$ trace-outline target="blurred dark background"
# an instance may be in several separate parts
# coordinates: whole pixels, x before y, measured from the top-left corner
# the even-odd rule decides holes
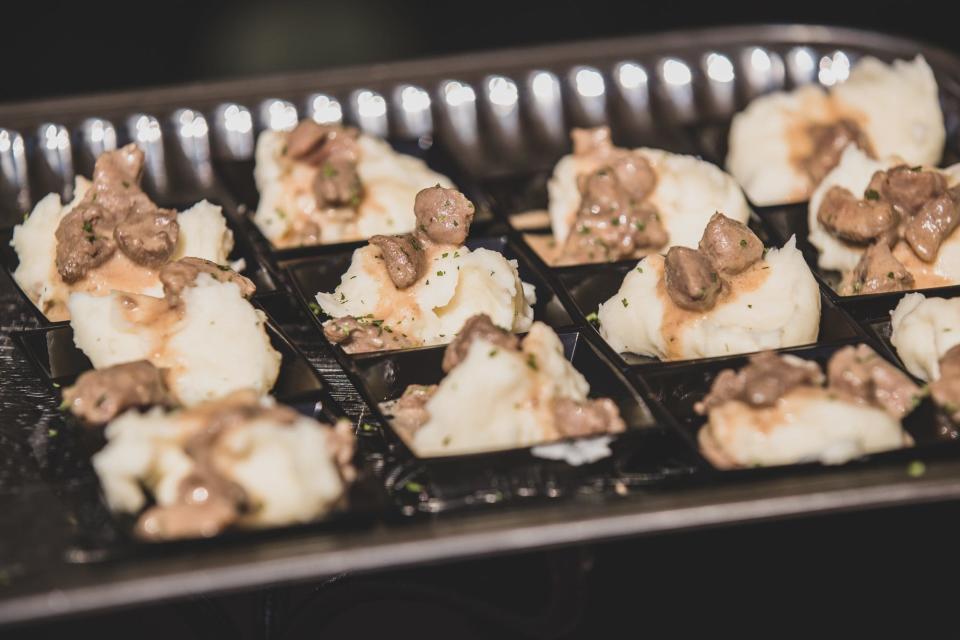
[[[80,1],[9,3],[4,9],[4,34],[0,41],[3,63],[0,101],[6,101],[299,70],[534,44],[645,33],[677,28],[743,23],[792,22],[838,24],[908,35],[948,47],[960,47],[955,22],[947,17],[945,4],[881,0],[868,4],[809,0],[802,2],[696,2],[689,0],[660,0],[655,2],[596,0],[429,2],[418,0],[290,1],[255,2],[248,0],[171,0],[145,3]]]

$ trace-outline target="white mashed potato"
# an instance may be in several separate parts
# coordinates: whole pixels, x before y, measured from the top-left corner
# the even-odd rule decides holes
[[[733,178],[714,165],[692,156],[675,154],[653,148],[641,148],[636,150],[650,163],[657,175],[656,188],[645,201],[656,206],[662,222],[670,237],[663,251],[672,246],[684,246],[695,248],[711,216],[718,210],[730,218],[746,224],[750,212],[742,192]],[[562,245],[569,234],[581,202],[577,181],[578,176],[599,169],[604,158],[589,154],[576,155],[570,154],[558,161],[548,185],[550,221],[557,244]]]
[[[904,163],[896,157],[889,157],[882,160],[873,160],[852,144],[843,153],[839,164],[826,176],[812,194],[808,209],[809,241],[819,252],[818,264],[821,268],[847,272],[855,268],[866,248],[843,242],[831,235],[816,217],[824,197],[832,186],[844,187],[859,198],[867,188],[874,173]],[[942,285],[960,281],[960,235],[955,231],[941,245],[936,261],[929,265],[920,261],[905,242],[900,241],[894,249],[894,255],[915,277],[918,287]],[[941,170],[951,187],[960,181],[960,163]]]
[[[618,292],[600,307],[598,314],[601,334],[615,350],[666,360],[702,358],[775,349],[815,342],[818,334],[820,315],[820,292],[816,281],[796,245],[793,237],[781,248],[768,250],[765,257],[736,278],[733,292],[727,297],[719,299],[715,307],[705,313],[681,310],[671,301],[664,287],[664,258],[659,255],[648,256],[627,274]]]
[[[815,186],[795,162],[810,149],[804,127],[813,124],[833,122],[842,117],[855,121],[865,133],[878,157],[898,156],[911,165],[934,165],[940,161],[945,139],[945,129],[939,103],[937,85],[932,71],[921,55],[911,61],[895,60],[891,66],[871,57],[862,58],[851,70],[847,80],[827,91],[817,85],[807,85],[789,92],[776,92],[755,99],[732,120],[726,166],[755,204],[768,205],[806,200]]]
[[[218,472],[239,485],[257,508],[242,517],[240,524],[248,526],[271,526],[309,521],[328,511],[342,495],[345,488],[328,447],[327,428],[302,415],[292,424],[280,424],[267,418],[256,418],[225,434],[213,449],[213,462]],[[190,411],[165,412],[159,407],[145,413],[127,412],[110,423],[105,431],[108,444],[92,458],[111,510],[136,514],[147,505],[145,487],[158,505],[165,507],[177,504],[180,483],[196,466],[184,449],[186,442],[207,424],[206,417]],[[266,407],[273,403],[272,399],[265,398],[261,401]]]
[[[708,422],[699,433],[701,446],[708,459],[720,468],[781,465],[817,461],[827,464],[840,464],[867,454],[896,449],[911,445],[911,437],[903,431],[900,422],[879,408],[845,401],[823,388],[799,387],[782,397],[773,407],[755,408],[738,401],[730,401],[710,410]]]
[[[431,170],[421,159],[395,152],[385,141],[362,133],[358,138],[360,153],[357,169],[365,193],[355,216],[352,212],[339,220],[325,219],[322,223],[320,242],[325,244],[363,239],[379,234],[390,235],[414,231],[416,221],[412,206],[419,190],[438,185],[448,188],[454,186],[447,177]],[[312,188],[314,168],[294,163],[288,172],[283,166],[289,162],[281,158],[287,136],[286,132],[266,131],[259,135],[255,154],[256,164],[254,178],[261,197],[253,220],[269,240],[280,247],[298,243],[291,239],[298,219],[308,219],[318,212]]]
[[[533,318],[532,306],[536,301],[534,286],[520,281],[515,260],[508,260],[498,252],[481,248],[471,250],[464,246],[440,245],[430,246],[427,251],[425,275],[410,287],[398,290],[387,273],[384,260],[380,259],[380,249],[371,244],[355,250],[350,267],[342,277],[341,284],[331,293],[317,293],[316,299],[323,312],[335,318],[372,316],[394,331],[427,345],[450,342],[470,316],[486,313],[496,325],[513,332],[523,332],[530,328]]]
[[[891,342],[908,371],[915,376],[927,382],[936,381],[940,376],[939,362],[946,352],[960,343],[960,299],[927,298],[921,293],[912,293],[904,296],[891,315],[892,332]]]
[[[560,438],[551,407],[552,398],[568,398],[575,401],[585,401],[589,390],[589,384],[564,356],[563,347],[557,335],[546,325],[536,322],[522,342],[520,351],[498,348],[482,338],[473,342],[465,359],[444,378],[425,407],[431,418],[414,434],[412,446],[418,456],[427,457],[524,447]]]
[[[52,193],[40,200],[25,221],[15,227],[11,244],[18,255],[19,263],[13,275],[16,282],[47,317],[53,321],[70,319],[66,309],[68,296],[75,291],[82,291],[97,295],[106,295],[113,289],[161,296],[162,290],[158,277],[158,270],[135,264],[118,250],[108,262],[93,269],[78,283],[66,284],[57,271],[56,260],[57,241],[55,234],[60,222],[80,200],[92,184],[83,177],[77,177],[75,184],[75,197],[70,203],[62,204],[59,195]],[[234,243],[233,234],[228,228],[220,207],[203,199],[189,209],[179,213],[177,219],[180,226],[177,246],[171,261],[184,257],[195,257],[225,264]]]
[[[193,405],[246,387],[265,394],[273,387],[279,373],[281,356],[271,345],[265,326],[265,315],[243,298],[237,284],[217,281],[208,274],[199,274],[195,286],[188,287],[181,293],[182,313],[168,307],[165,300],[149,296],[133,296],[140,311],[132,312],[124,306],[124,298],[129,295],[118,291],[102,297],[81,293],[72,293],[68,303],[75,342],[97,368],[144,359],[167,371],[166,380],[171,392],[183,405]],[[141,320],[134,314],[142,312],[145,318]]]

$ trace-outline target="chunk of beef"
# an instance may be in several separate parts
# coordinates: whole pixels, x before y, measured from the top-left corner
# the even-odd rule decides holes
[[[357,140],[358,132],[355,128],[328,124],[322,125],[309,118],[301,121],[287,136],[286,155],[296,161],[318,167],[333,159],[355,163],[359,156]]]
[[[939,364],[940,372],[940,377],[930,384],[930,392],[935,402],[947,412],[954,423],[960,424],[960,344],[949,349],[940,360]]]
[[[319,168],[313,181],[313,191],[318,207],[322,208],[331,207],[351,207],[355,209],[359,206],[362,200],[363,188],[357,169],[356,161],[342,159],[331,159]]]
[[[329,320],[323,325],[325,335],[333,344],[340,344],[347,353],[360,353],[390,349],[399,349],[417,346],[417,343],[378,320],[370,318],[356,318],[352,316],[346,316]]]
[[[615,403],[607,398],[585,400],[581,402],[562,397],[556,397],[551,402],[551,408],[553,413],[556,429],[562,437],[577,437],[609,433],[619,433],[625,431],[625,424]]]
[[[148,361],[142,360],[85,372],[79,377],[74,385],[65,389],[63,394],[65,406],[86,424],[93,426],[105,424],[128,409],[135,408],[144,408],[156,405],[171,406],[173,402],[165,384],[161,370]]]
[[[635,152],[625,151],[616,154],[609,164],[612,171],[616,177],[620,187],[626,192],[629,197],[636,201],[640,201],[649,197],[655,190],[658,178],[654,168],[644,156]]]
[[[877,171],[872,178],[867,192],[873,191],[878,193],[905,217],[915,215],[928,201],[943,195],[947,189],[946,179],[939,171],[924,171],[920,169],[916,170],[905,165],[899,165],[885,171]]]
[[[494,324],[487,314],[478,314],[469,318],[464,324],[451,343],[447,346],[442,363],[442,368],[445,373],[449,372],[466,358],[473,343],[477,340],[484,340],[497,347],[509,350],[519,350],[519,340],[515,335]]]
[[[164,289],[165,296],[174,303],[185,288],[192,286],[201,273],[207,273],[219,282],[232,282],[237,285],[242,296],[248,298],[255,293],[256,287],[251,280],[237,273],[227,266],[218,264],[201,258],[186,257],[163,266],[158,275]]]
[[[413,285],[425,271],[426,263],[424,248],[418,239],[412,233],[398,236],[389,236],[377,235],[370,238],[369,243],[379,248],[383,257],[388,274],[395,286],[399,289],[404,289]]]
[[[82,279],[88,271],[102,264],[111,258],[116,251],[117,245],[113,235],[115,220],[108,210],[94,204],[84,206],[77,206],[60,221],[55,233],[56,243],[56,269],[65,283],[73,283]]]
[[[418,385],[414,384],[408,386],[400,398],[384,405],[384,409],[391,419],[391,424],[399,431],[411,437],[425,424],[429,421],[430,415],[426,408],[427,403],[437,391],[439,385]]]
[[[865,294],[906,290],[913,286],[914,279],[911,273],[895,258],[886,242],[880,242],[869,246],[852,272],[852,289],[854,294]]]
[[[853,143],[868,155],[874,156],[869,139],[856,122],[849,119],[842,119],[828,124],[814,124],[808,127],[807,132],[812,146],[810,154],[801,160],[800,165],[810,178],[813,184],[819,184],[827,173],[837,166],[843,151],[849,144]]]
[[[878,192],[868,189],[866,198],[858,199],[848,189],[838,186],[832,186],[824,196],[817,213],[817,219],[831,234],[840,239],[851,243],[866,244],[896,232],[900,217],[889,202],[880,199]]]
[[[763,245],[760,239],[745,225],[718,212],[711,217],[699,243],[699,251],[709,258],[720,272],[733,275],[744,271],[763,257]]]
[[[667,292],[672,301],[680,308],[693,311],[705,311],[713,308],[724,284],[709,258],[698,251],[686,247],[674,246],[669,249],[665,261],[665,283]]]
[[[116,224],[114,234],[118,247],[135,263],[151,267],[157,267],[168,261],[175,251],[179,232],[176,211],[150,206],[130,213]]]
[[[904,237],[918,257],[925,262],[931,263],[935,261],[941,244],[956,228],[960,222],[960,214],[956,201],[952,198],[950,193],[945,193],[922,204],[916,215],[909,219],[904,226]]]
[[[695,405],[695,410],[703,416],[712,409],[730,401],[740,401],[754,407],[765,407],[774,405],[779,399],[794,389],[801,386],[819,386],[824,380],[823,373],[815,362],[805,361],[795,357],[779,356],[770,350],[750,356],[748,364],[738,371],[728,369],[720,372],[715,379],[707,396]]]
[[[921,396],[920,389],[907,376],[881,357],[867,345],[861,344],[856,346],[847,346],[834,353],[827,365],[828,388],[850,399],[882,408],[895,418],[900,419],[915,407]]]
[[[417,232],[433,242],[440,244],[462,245],[466,239],[475,214],[475,206],[463,194],[455,189],[442,188],[438,185],[420,191],[415,197],[414,210],[417,222]]]

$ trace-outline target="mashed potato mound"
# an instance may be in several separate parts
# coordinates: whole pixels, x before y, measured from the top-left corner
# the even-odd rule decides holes
[[[413,212],[414,197],[422,189],[436,185],[452,187],[451,181],[445,176],[433,171],[420,159],[396,152],[383,140],[363,134],[358,137],[360,155],[357,170],[364,189],[364,196],[356,213],[351,210],[336,222],[326,218],[321,224],[321,243],[326,244],[359,240],[378,234],[390,235],[414,231],[416,222]],[[277,246],[292,246],[298,244],[291,236],[298,220],[309,219],[318,211],[311,186],[314,170],[310,167],[294,164],[289,171],[285,171],[282,156],[286,141],[286,132],[266,131],[259,135],[255,154],[256,164],[254,178],[261,197],[253,220],[268,239]]]
[[[265,394],[273,387],[279,373],[281,355],[272,347],[265,327],[266,317],[243,297],[237,284],[217,281],[208,274],[199,274],[195,286],[188,287],[181,293],[182,313],[167,308],[166,301],[160,298],[115,292],[105,296],[77,293],[72,294],[68,302],[75,342],[97,368],[146,359],[158,367],[167,369],[166,381],[170,390],[181,403],[188,406],[225,395],[238,389],[249,388]],[[140,321],[125,307],[125,301],[132,297],[139,309],[164,308],[168,310],[155,314],[157,318]]]
[[[908,371],[915,376],[927,382],[936,381],[940,376],[940,360],[950,349],[960,343],[960,299],[926,298],[922,293],[912,293],[904,296],[891,314],[892,334],[890,340]]]
[[[753,352],[816,342],[820,317],[820,292],[816,281],[792,237],[782,249],[769,249],[764,258],[741,276],[746,287],[735,289],[729,297],[722,299],[708,312],[691,312],[676,308],[664,289],[664,258],[659,255],[648,256],[627,274],[618,292],[599,308],[600,335],[616,350],[666,360],[701,358]]]
[[[867,188],[874,173],[904,163],[899,158],[889,157],[882,160],[873,160],[853,145],[846,148],[837,167],[827,174],[812,194],[808,209],[809,242],[819,250],[818,264],[821,268],[839,271],[845,273],[854,269],[865,251],[866,247],[843,242],[830,234],[816,217],[824,197],[833,185],[845,188],[860,197]],[[960,282],[960,235],[955,230],[942,244],[934,262],[929,265],[921,261],[908,246],[902,239],[893,250],[894,256],[915,276],[917,288],[943,285]],[[960,164],[956,164],[939,171],[945,175],[948,185],[952,186],[960,182]]]
[[[523,447],[557,439],[559,435],[550,406],[552,398],[568,398],[575,401],[586,401],[590,385],[565,357],[563,347],[557,335],[546,325],[538,322],[533,324],[519,351],[497,348],[486,340],[478,339],[471,345],[466,358],[447,375],[426,405],[430,418],[414,435],[412,445],[418,456],[428,457]]]
[[[224,435],[213,451],[213,462],[219,473],[240,486],[256,508],[244,515],[239,524],[254,527],[306,522],[330,510],[343,494],[345,487],[328,444],[327,429],[309,417],[301,416],[291,424],[279,423],[262,417],[253,419]],[[204,416],[190,411],[168,412],[156,407],[143,414],[129,410],[106,427],[107,445],[92,458],[110,508],[117,512],[138,513],[147,505],[145,488],[160,507],[177,504],[181,481],[195,469],[195,462],[184,448],[188,440],[207,424]],[[262,398],[263,406],[273,405],[272,399]]]
[[[63,281],[56,267],[57,242],[55,233],[61,221],[83,197],[91,183],[83,177],[77,177],[75,184],[75,197],[70,203],[62,204],[58,194],[51,193],[39,201],[25,221],[15,227],[11,244],[18,256],[19,264],[13,275],[16,282],[43,313],[52,321],[68,320],[67,299],[72,292],[81,291],[97,295],[106,295],[113,289],[161,296],[162,290],[158,277],[158,270],[135,264],[119,251],[104,264],[93,269],[79,282],[69,285]],[[186,257],[202,258],[221,264],[226,263],[235,242],[220,207],[203,200],[176,216],[180,227],[177,246],[171,261]]]
[[[712,214],[716,211],[722,211],[729,217],[740,222],[747,223],[750,212],[742,192],[733,178],[714,165],[692,156],[675,154],[658,149],[641,148],[636,150],[650,163],[657,175],[656,187],[646,201],[656,206],[661,220],[669,235],[668,243],[661,250],[677,245],[695,248]],[[570,154],[559,161],[548,184],[550,218],[553,234],[558,245],[562,245],[568,235],[582,201],[576,177],[600,168],[603,160],[595,156]]]
[[[799,387],[782,397],[775,406],[764,408],[751,407],[740,401],[730,401],[710,410],[708,422],[699,433],[700,444],[707,458],[720,468],[782,465],[817,461],[827,464],[841,464],[863,455],[911,446],[911,437],[903,431],[899,421],[883,410],[872,406],[845,401],[823,388]]]
[[[358,318],[371,316],[393,331],[426,345],[449,342],[471,316],[482,313],[488,314],[496,325],[513,332],[523,332],[530,328],[533,318],[532,306],[536,300],[534,287],[520,280],[516,260],[508,260],[498,252],[481,248],[471,250],[464,246],[434,245],[427,248],[427,273],[409,288],[398,290],[387,273],[379,248],[369,244],[354,251],[351,264],[334,293],[317,293],[316,299],[323,312],[334,318],[353,316]]]
[[[755,204],[766,205],[804,201],[815,187],[808,175],[797,166],[796,159],[806,144],[805,127],[811,124],[833,122],[842,117],[855,121],[867,136],[878,157],[898,156],[911,165],[934,165],[941,159],[945,138],[945,130],[938,97],[938,88],[932,71],[921,55],[911,61],[895,60],[891,66],[871,57],[864,57],[853,67],[847,80],[831,89],[829,93],[818,85],[807,85],[789,92],[775,92],[755,99],[732,120],[726,166]]]

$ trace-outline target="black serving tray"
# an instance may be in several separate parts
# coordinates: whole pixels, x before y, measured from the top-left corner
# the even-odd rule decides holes
[[[88,174],[104,140],[137,141],[147,154],[146,188],[158,202],[184,204],[205,197],[224,206],[240,250],[271,281],[255,299],[272,317],[273,336],[295,353],[277,393],[303,411],[341,410],[357,424],[361,463],[380,498],[359,522],[335,522],[172,545],[131,544],[121,522],[106,513],[89,461],[91,443],[58,411],[58,388],[87,365],[70,352],[69,327],[45,324],[9,278],[10,254],[4,253],[0,292],[0,625],[174,598],[317,579],[348,571],[363,571],[740,522],[960,498],[960,456],[954,444],[927,439],[936,423],[923,407],[911,429],[922,446],[834,468],[806,464],[743,474],[715,471],[699,456],[681,390],[702,390],[712,373],[743,358],[634,365],[612,353],[586,319],[619,284],[627,264],[548,269],[509,225],[508,215],[546,205],[546,181],[556,160],[569,149],[569,127],[609,124],[618,144],[656,146],[722,163],[730,117],[758,93],[814,80],[818,64],[842,50],[852,62],[866,53],[886,60],[923,53],[937,76],[947,128],[947,163],[960,156],[960,60],[941,50],[901,38],[849,29],[775,24],[690,31],[105,95],[64,98],[0,107],[0,228],[8,232],[42,195],[52,191],[67,195],[75,173]],[[472,237],[495,243],[520,261],[522,277],[538,287],[539,314],[562,333],[595,392],[637,398],[650,415],[618,439],[615,455],[586,472],[531,462],[528,451],[516,451],[445,461],[418,461],[396,439],[374,403],[399,391],[399,383],[436,379],[440,348],[350,357],[327,343],[306,304],[317,290],[335,287],[355,243],[275,252],[252,225],[252,154],[257,133],[312,114],[337,118],[388,138],[396,148],[418,155],[459,184],[491,217],[477,221]],[[882,348],[875,332],[897,297],[875,303],[836,297],[818,273],[825,311],[819,342],[795,351],[821,358],[839,345],[866,340]],[[785,222],[804,224],[806,207],[756,208],[758,229],[780,245]],[[735,70],[730,82],[710,78],[709,65],[724,55]],[[386,382],[387,367],[399,367],[404,377]],[[402,97],[411,90],[420,98],[412,104]]]

